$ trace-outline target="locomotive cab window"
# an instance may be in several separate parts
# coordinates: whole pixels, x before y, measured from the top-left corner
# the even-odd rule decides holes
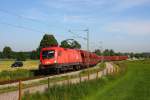
[[[43,59],[49,59],[54,58],[55,52],[54,50],[46,50],[48,51],[43,51],[42,54]]]

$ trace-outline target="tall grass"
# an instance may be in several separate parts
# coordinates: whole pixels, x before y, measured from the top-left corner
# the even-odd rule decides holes
[[[39,92],[36,93],[31,95],[31,94],[26,93],[24,97],[23,96],[23,100],[28,100],[26,99],[31,100],[78,100],[88,95],[89,94],[93,93],[93,92],[97,91],[98,88],[96,87],[100,87],[105,85],[108,81],[113,80],[113,77],[108,76],[110,77],[105,78],[107,77],[103,77],[102,79],[87,81],[89,82],[86,81],[81,83],[75,84],[70,84],[62,86],[54,86],[47,90],[43,93],[39,93]]]
[[[4,71],[0,72],[0,82],[3,81],[9,80],[13,80],[17,79],[26,78],[30,77],[34,75],[33,72],[32,72],[28,70],[22,69],[18,69],[14,71]]]
[[[116,79],[116,78],[122,76],[117,74],[118,75],[112,75],[114,76],[110,75],[112,76],[103,77],[100,79],[87,81],[75,84],[70,84],[61,86],[57,86],[57,85],[52,87],[44,92],[45,93],[40,93],[38,92],[34,94],[29,94],[27,92],[23,98],[23,100],[28,100],[26,99],[33,100],[77,100],[84,99],[84,97],[88,96],[90,94],[95,93],[99,89],[105,86],[105,84],[106,84]]]

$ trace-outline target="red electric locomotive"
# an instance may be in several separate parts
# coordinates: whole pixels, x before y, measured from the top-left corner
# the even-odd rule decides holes
[[[59,47],[50,47],[48,48],[43,48],[40,53],[40,59],[41,65],[38,67],[41,69],[53,69],[57,71],[58,73],[60,70],[64,70],[75,67],[75,68],[79,68],[77,67],[81,64],[82,60],[81,57],[80,52],[79,50],[67,49]]]

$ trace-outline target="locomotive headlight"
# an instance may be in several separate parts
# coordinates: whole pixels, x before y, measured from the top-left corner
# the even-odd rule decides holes
[[[55,63],[57,63],[56,59],[54,62]]]
[[[51,63],[47,61],[47,62],[44,63],[49,64]]]

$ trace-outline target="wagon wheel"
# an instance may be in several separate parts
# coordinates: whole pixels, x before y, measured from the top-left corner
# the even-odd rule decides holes
[[[80,66],[78,64],[76,67],[75,65],[75,70],[79,70],[80,68]]]
[[[56,74],[59,74],[60,72],[60,68],[56,68]]]

